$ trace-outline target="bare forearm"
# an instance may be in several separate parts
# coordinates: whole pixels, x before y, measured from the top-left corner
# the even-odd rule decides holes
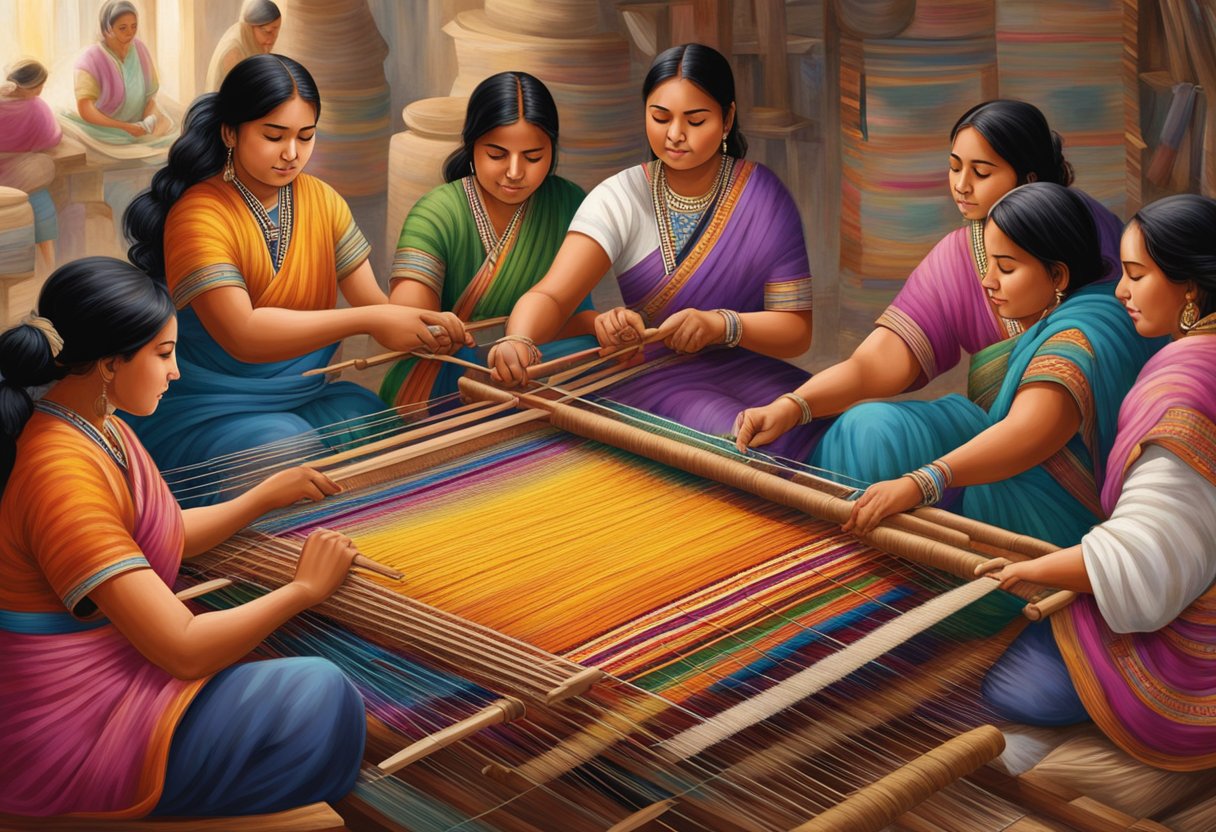
[[[907,345],[894,332],[878,327],[849,358],[817,373],[801,386],[796,392],[809,402],[815,417],[837,415],[862,400],[888,398],[904,392],[914,383],[921,370]]]
[[[811,345],[812,327],[810,314],[782,311],[762,311],[741,314],[743,335],[739,345],[751,351],[777,358],[792,358],[803,354]]]
[[[90,99],[83,99],[78,102],[78,113],[85,122],[99,126],[122,129],[130,125],[129,124],[103,114],[96,106],[95,102]]]
[[[1060,589],[1092,594],[1093,587],[1084,563],[1081,544],[1054,552],[1029,561],[1021,566],[1022,577],[1033,582]]]
[[[233,608],[204,613],[187,619],[177,637],[174,651],[180,664],[170,671],[180,678],[198,678],[212,674],[240,660],[285,622],[310,606],[305,592],[294,583],[289,583],[252,601]]]
[[[389,298],[392,303],[405,306],[436,311],[440,311],[440,299],[437,293],[427,286],[419,281],[407,278],[397,280],[392,287]]]
[[[295,358],[334,343],[349,336],[368,332],[372,327],[372,320],[376,307],[361,306],[343,309],[302,311],[273,307],[254,308],[242,323],[231,327],[220,342],[237,359],[251,363],[264,363]]]
[[[554,298],[542,292],[533,290],[526,293],[516,302],[506,326],[506,334],[526,336],[539,344],[553,340],[569,317],[569,312],[564,310]]]
[[[199,507],[183,510],[182,514],[185,534],[184,558],[191,558],[210,550],[250,524],[271,509],[260,497],[257,489],[246,492],[234,498],[215,505]]]

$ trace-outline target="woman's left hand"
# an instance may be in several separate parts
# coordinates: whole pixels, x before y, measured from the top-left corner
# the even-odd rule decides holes
[[[894,514],[912,509],[922,501],[923,496],[918,485],[909,476],[877,483],[869,487],[861,497],[855,502],[849,519],[841,528],[845,531],[851,531],[860,536],[868,535],[886,518]]]
[[[341,488],[327,476],[316,470],[305,466],[300,466],[277,472],[264,480],[252,489],[263,506],[265,511],[286,507],[302,500],[318,501],[340,492]]]
[[[723,343],[725,339],[726,325],[724,317],[716,312],[687,308],[675,313],[666,319],[659,329],[664,344],[671,350],[678,353],[695,353],[710,345]]]

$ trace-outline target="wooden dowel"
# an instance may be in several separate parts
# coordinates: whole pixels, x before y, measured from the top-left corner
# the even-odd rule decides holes
[[[545,698],[546,704],[551,705],[582,695],[607,675],[598,668],[593,667],[582,671],[570,677],[561,684],[549,691]]]
[[[1032,621],[1038,621],[1055,613],[1071,604],[1077,597],[1077,593],[1069,590],[1059,590],[1039,601],[1027,604],[1023,610],[1023,614]]]
[[[378,764],[378,768],[386,774],[391,774],[427,756],[486,728],[521,718],[526,713],[523,703],[512,697],[505,697],[492,703],[474,715],[415,742]]]
[[[594,347],[527,367],[529,378],[540,378],[551,374],[559,368],[563,368],[593,358],[597,361],[602,359],[615,358],[640,349],[644,346],[659,339],[659,328],[648,329],[641,340],[634,342],[612,347]]]
[[[674,806],[676,801],[672,799],[666,799],[652,804],[626,817],[609,828],[606,832],[633,832],[666,812]]]
[[[792,832],[880,832],[902,814],[962,777],[970,774],[997,757],[1004,749],[1004,737],[998,729],[990,725],[980,727],[954,738],[858,791],[842,802],[795,828]]]
[[[232,585],[232,580],[224,578],[209,580],[187,588],[176,593],[176,597],[180,600],[185,601],[197,598]]]
[[[1053,543],[991,525],[986,523],[935,507],[920,507],[911,512],[914,516],[964,532],[976,541],[1026,557],[1036,557],[1056,551],[1061,548]],[[1022,558],[1009,558],[1015,561]]]
[[[403,573],[379,562],[365,556],[361,554],[357,554],[353,561],[352,566],[364,569],[394,580],[401,580],[405,577]]]
[[[428,354],[413,350],[405,351],[392,351],[375,355],[346,360],[324,367],[306,371],[301,375],[306,376],[321,375],[352,368],[361,370],[411,355],[427,356]],[[464,324],[466,331],[473,332],[499,325],[505,323],[508,318],[504,316]]]

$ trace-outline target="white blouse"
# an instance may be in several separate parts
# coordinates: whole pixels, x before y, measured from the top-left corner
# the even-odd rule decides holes
[[[1081,541],[1084,561],[1101,614],[1115,632],[1151,632],[1166,626],[1211,586],[1216,574],[1216,487],[1172,452],[1150,443],[1128,472],[1119,498],[1109,520],[1093,528]]]

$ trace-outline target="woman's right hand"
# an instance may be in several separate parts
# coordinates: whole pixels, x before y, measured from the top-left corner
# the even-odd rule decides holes
[[[746,409],[737,416],[734,426],[737,450],[742,454],[748,448],[771,443],[797,425],[801,417],[801,412],[797,404],[784,396],[763,407]]]
[[[521,341],[504,340],[494,344],[487,357],[487,363],[491,370],[492,381],[507,387],[516,387],[528,383],[527,368],[539,358],[539,352]]]
[[[148,132],[145,128],[142,123],[123,123],[122,129],[134,138],[141,138],[147,136]]]
[[[598,315],[594,322],[594,332],[601,347],[621,347],[640,343],[646,334],[646,323],[639,313],[627,307],[621,306]]]
[[[318,604],[332,595],[345,579],[358,552],[353,541],[345,535],[335,531],[317,529],[308,536],[301,551],[292,583],[304,590],[309,607]]]
[[[369,330],[369,334],[388,349],[396,351],[410,351],[421,349],[436,354],[452,355],[463,346],[476,346],[472,334],[465,329],[464,323],[452,312],[439,312],[390,304],[379,304],[374,309],[375,318]]]

